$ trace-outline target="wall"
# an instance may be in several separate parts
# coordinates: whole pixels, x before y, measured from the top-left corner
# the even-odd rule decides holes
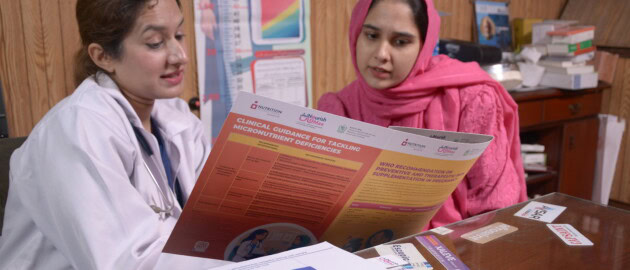
[[[63,16],[61,10],[70,8],[67,1],[45,1],[29,0],[19,1],[3,0],[0,6],[0,26],[2,30],[0,38],[0,63],[2,68],[0,73],[3,86],[10,132],[10,136],[23,136],[28,134],[36,122],[48,111],[51,106],[70,93],[67,77],[66,77],[70,52],[66,50],[74,47],[71,41],[76,35],[77,30],[66,20],[73,17]],[[42,16],[44,9],[47,16]]]
[[[617,64],[614,80],[610,91],[605,92],[603,98],[602,113],[617,115],[626,120],[625,134],[622,139],[621,145],[616,167],[614,180],[610,196],[610,199],[630,204],[630,54],[626,54],[624,57],[620,57]]]

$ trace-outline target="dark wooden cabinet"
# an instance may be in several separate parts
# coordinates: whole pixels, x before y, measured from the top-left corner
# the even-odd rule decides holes
[[[536,173],[528,172],[527,183],[528,195],[545,194],[556,191],[586,199],[591,198],[595,167],[599,124],[597,115],[600,111],[603,90],[610,86],[601,82],[597,88],[574,91],[551,89],[538,90],[529,92],[512,93],[512,96],[519,106],[519,113],[522,143],[536,143],[545,145],[545,149],[549,171]]]
[[[560,178],[558,190],[560,192],[587,199],[591,199],[595,167],[599,124],[597,117],[591,117],[578,121],[574,121],[566,123],[563,130],[562,161],[559,174]]]

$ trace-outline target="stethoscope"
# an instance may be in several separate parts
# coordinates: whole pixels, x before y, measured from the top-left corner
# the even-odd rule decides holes
[[[172,215],[172,211],[175,205],[175,200],[173,192],[168,192],[170,196],[166,195],[164,191],[159,184],[151,170],[143,157],[142,159],[143,164],[150,176],[155,185],[159,191],[163,201],[166,203],[165,208],[162,208],[157,205],[157,203],[149,205],[153,211],[165,219]],[[142,134],[139,128],[132,125],[133,130],[141,148],[150,158],[153,154],[153,152],[145,138]]]

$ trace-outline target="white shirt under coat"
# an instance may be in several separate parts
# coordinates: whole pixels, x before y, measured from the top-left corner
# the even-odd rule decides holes
[[[74,93],[52,108],[35,127],[22,147],[16,150],[12,156],[10,166],[10,189],[5,209],[4,226],[0,242],[0,269],[193,269],[224,265],[224,261],[165,254],[161,252],[182,210],[177,202],[170,217],[162,217],[153,211],[150,203],[166,209],[163,198],[142,162],[143,154],[131,126],[140,127],[154,154],[150,157],[145,154],[145,160],[165,192],[172,192],[168,186],[157,140],[151,133],[144,130],[136,113],[111,79],[102,72],[85,80]],[[173,173],[179,180],[185,199],[189,196],[210,151],[210,147],[199,120],[190,112],[186,103],[180,99],[156,100],[151,116],[158,122],[173,169]]]

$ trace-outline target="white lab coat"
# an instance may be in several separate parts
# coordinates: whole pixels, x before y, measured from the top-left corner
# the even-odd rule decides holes
[[[151,133],[142,130],[153,151],[153,157],[143,154],[131,126],[142,127],[138,116],[110,78],[102,72],[85,80],[73,93],[51,109],[33,130],[24,144],[12,154],[10,166],[10,185],[0,246],[0,269],[152,269],[156,268],[175,269],[204,268],[226,264],[222,261],[165,254],[161,252],[182,210],[177,203],[171,217],[162,218],[148,205],[157,203],[158,207],[166,208],[163,198],[143,163],[143,157],[165,192],[170,192],[161,160],[157,141]],[[159,124],[173,168],[187,199],[211,149],[199,121],[189,110],[186,103],[180,99],[156,100],[152,116]]]

